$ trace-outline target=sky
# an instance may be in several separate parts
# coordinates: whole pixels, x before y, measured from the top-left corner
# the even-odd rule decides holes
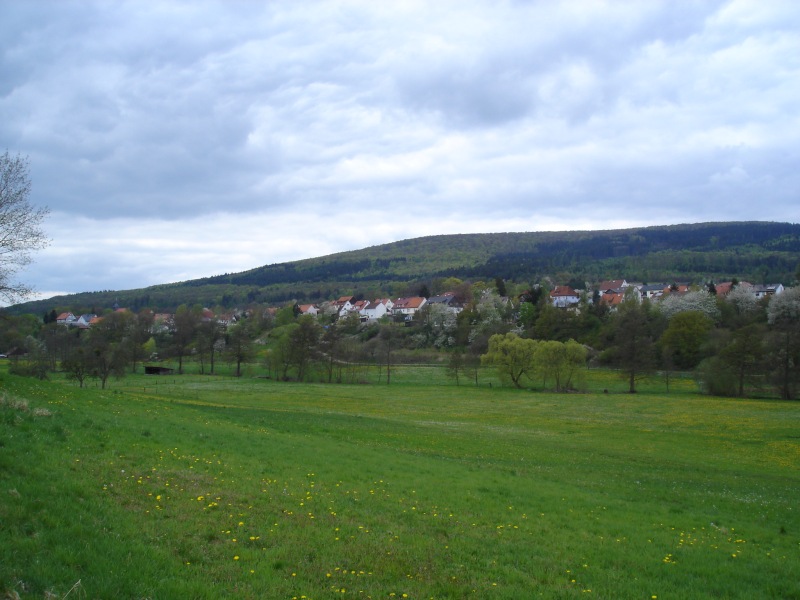
[[[221,274],[428,235],[514,231],[591,230],[713,221],[800,221],[800,7],[795,0],[666,1],[536,0],[358,0],[316,1],[0,0],[0,151],[29,157],[32,205],[50,208],[44,227],[51,243],[18,278],[36,287],[39,297],[87,291],[130,289]]]

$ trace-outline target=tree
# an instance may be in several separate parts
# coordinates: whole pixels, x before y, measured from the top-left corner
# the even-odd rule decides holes
[[[553,377],[556,392],[570,389],[575,372],[586,365],[586,348],[572,339],[565,343],[556,341],[542,341],[537,344],[535,355],[535,365],[536,369],[543,379],[545,387],[547,379]]]
[[[800,374],[800,287],[789,288],[781,294],[771,298],[768,308],[768,323],[773,329],[773,336],[775,341],[773,345],[773,363],[776,367],[776,379],[782,399],[792,399],[795,395]]]
[[[154,321],[154,313],[149,310],[142,310],[137,314],[132,316],[128,323],[128,331],[129,355],[131,361],[132,371],[136,373],[138,363],[144,361],[149,355],[145,345],[151,338],[151,333]]]
[[[391,382],[392,358],[400,337],[399,330],[397,326],[393,324],[381,324],[378,333],[376,337],[379,351],[385,359],[386,373],[386,382],[388,386]]]
[[[90,375],[91,367],[87,348],[83,345],[78,345],[70,350],[68,355],[62,362],[62,367],[66,373],[67,378],[78,382],[80,388],[83,388],[86,378]]]
[[[629,381],[629,393],[636,393],[636,382],[640,379],[649,375],[655,365],[655,318],[647,301],[641,303],[632,301],[620,303],[612,323],[612,335],[613,345],[610,353],[613,361],[619,366],[624,377]]]
[[[41,227],[42,222],[49,212],[48,208],[35,208],[28,202],[31,189],[28,159],[20,156],[13,157],[6,151],[0,158],[0,295],[7,303],[14,303],[27,297],[32,293],[32,288],[25,284],[13,280],[18,271],[31,263],[31,253],[47,246],[49,241]]]
[[[535,367],[535,355],[538,343],[531,339],[521,338],[513,333],[491,335],[489,339],[488,352],[481,357],[481,362],[486,365],[494,366],[497,370],[498,375],[501,379],[511,381],[515,387],[521,388],[521,381],[523,377],[531,377]]]
[[[309,368],[318,351],[318,345],[321,334],[321,328],[312,315],[302,315],[297,320],[297,327],[292,330],[289,335],[289,360],[291,365],[295,367],[298,381],[303,381],[306,377]]]
[[[432,346],[436,348],[450,347],[456,343],[457,315],[449,308],[442,304],[427,304],[413,316],[416,327],[416,332],[413,336],[414,341],[421,347]]]
[[[99,379],[101,383],[101,388],[105,389],[109,376],[123,377],[128,359],[125,345],[121,340],[121,331],[113,313],[105,317],[88,332],[87,349],[85,356],[91,374]]]
[[[191,308],[184,304],[177,308],[174,319],[174,330],[172,338],[172,345],[173,351],[178,360],[178,373],[183,374],[183,359],[188,353],[197,333],[197,328],[201,320],[200,307]]]
[[[737,383],[738,395],[743,396],[746,383],[753,379],[760,370],[763,351],[764,327],[760,324],[751,324],[734,332],[732,341],[720,351],[719,357],[735,376]]]
[[[701,350],[713,325],[712,321],[702,312],[690,310],[677,313],[671,318],[668,326],[661,337],[660,343],[665,352],[669,353],[674,364],[681,369],[692,369],[701,361]]]
[[[662,314],[671,319],[675,315],[681,312],[688,311],[697,311],[703,313],[715,322],[719,317],[719,310],[716,300],[716,296],[712,296],[707,290],[699,290],[689,292],[683,295],[679,294],[672,294],[666,295],[658,305]]]
[[[200,364],[201,373],[205,373],[205,360],[207,356],[209,360],[210,372],[213,375],[215,371],[215,357],[217,348],[220,341],[225,336],[221,325],[214,317],[199,324],[197,335],[197,347]]]
[[[447,366],[447,376],[455,380],[457,386],[460,385],[460,375],[463,371],[465,366],[464,357],[464,353],[460,348],[451,353]]]
[[[229,327],[225,336],[226,344],[226,351],[228,356],[231,361],[236,363],[236,376],[241,377],[241,367],[242,363],[250,361],[254,354],[254,343],[249,329],[245,322],[239,322]]]
[[[499,296],[503,297],[507,297],[507,290],[505,282],[502,277],[495,277],[495,284],[496,290]]]

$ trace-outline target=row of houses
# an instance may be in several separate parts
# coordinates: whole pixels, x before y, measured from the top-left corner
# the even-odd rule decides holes
[[[365,300],[357,300],[352,296],[343,296],[325,306],[320,307],[314,304],[299,305],[300,314],[315,315],[325,312],[333,313],[341,319],[356,314],[362,322],[368,322],[375,321],[384,317],[405,316],[409,321],[421,309],[426,306],[439,305],[456,314],[463,310],[463,306],[457,302],[454,294],[448,293],[427,298],[420,296],[402,297],[395,300],[388,298],[379,298],[371,301]]]
[[[321,304],[304,304],[298,306],[300,314],[317,315],[321,313],[335,315],[340,319],[356,314],[362,323],[374,322],[384,317],[402,316],[409,322],[419,310],[426,306],[438,305],[455,314],[460,313],[464,308],[452,292],[426,298],[421,296],[402,297],[394,300],[387,298],[380,298],[373,300],[358,300],[353,296],[344,296],[334,301]],[[642,284],[630,283],[623,279],[602,281],[596,288],[599,295],[599,302],[610,307],[617,306],[632,294],[641,299],[658,299],[671,294],[684,294],[690,291],[689,284]],[[777,295],[784,291],[783,284],[756,285],[745,282],[722,282],[711,288],[720,297],[724,297],[737,285],[753,294],[756,299]],[[549,293],[549,301],[554,307],[565,308],[574,307],[580,303],[583,292],[566,285],[554,287]],[[70,312],[64,312],[57,316],[56,322],[67,326],[88,329],[102,318],[95,314],[84,314],[77,316]],[[225,326],[236,321],[236,314],[217,316],[210,309],[204,308],[201,318],[206,321],[215,320]],[[154,330],[169,329],[173,326],[173,314],[154,314]],[[115,307],[116,312],[128,309]]]
[[[687,284],[642,284],[630,283],[623,279],[600,282],[597,288],[600,303],[611,307],[619,305],[625,298],[627,294],[635,293],[637,298],[656,300],[670,294],[687,294],[691,287]],[[755,285],[748,282],[722,282],[709,288],[719,297],[724,297],[736,286],[746,289],[758,300],[782,293],[785,289],[782,284]],[[580,301],[582,292],[574,289],[569,286],[555,286],[550,293],[550,300],[552,305],[557,307],[566,308],[577,305]]]

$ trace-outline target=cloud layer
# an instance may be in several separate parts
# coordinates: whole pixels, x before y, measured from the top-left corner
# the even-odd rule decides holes
[[[25,276],[43,292],[125,289],[192,278],[435,233],[585,229],[714,220],[798,220],[799,159],[800,13],[792,1],[647,2],[451,1],[257,3],[253,2],[11,2],[0,2],[0,146],[30,156],[35,203],[52,208],[48,229],[54,242]]]

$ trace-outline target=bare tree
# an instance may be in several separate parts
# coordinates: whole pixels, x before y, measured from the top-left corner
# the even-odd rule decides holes
[[[13,303],[29,297],[33,290],[26,284],[14,281],[16,274],[31,262],[31,253],[48,246],[49,240],[41,228],[41,223],[49,212],[48,208],[35,208],[28,202],[31,189],[28,158],[10,156],[7,150],[0,158],[0,295],[6,302]]]

